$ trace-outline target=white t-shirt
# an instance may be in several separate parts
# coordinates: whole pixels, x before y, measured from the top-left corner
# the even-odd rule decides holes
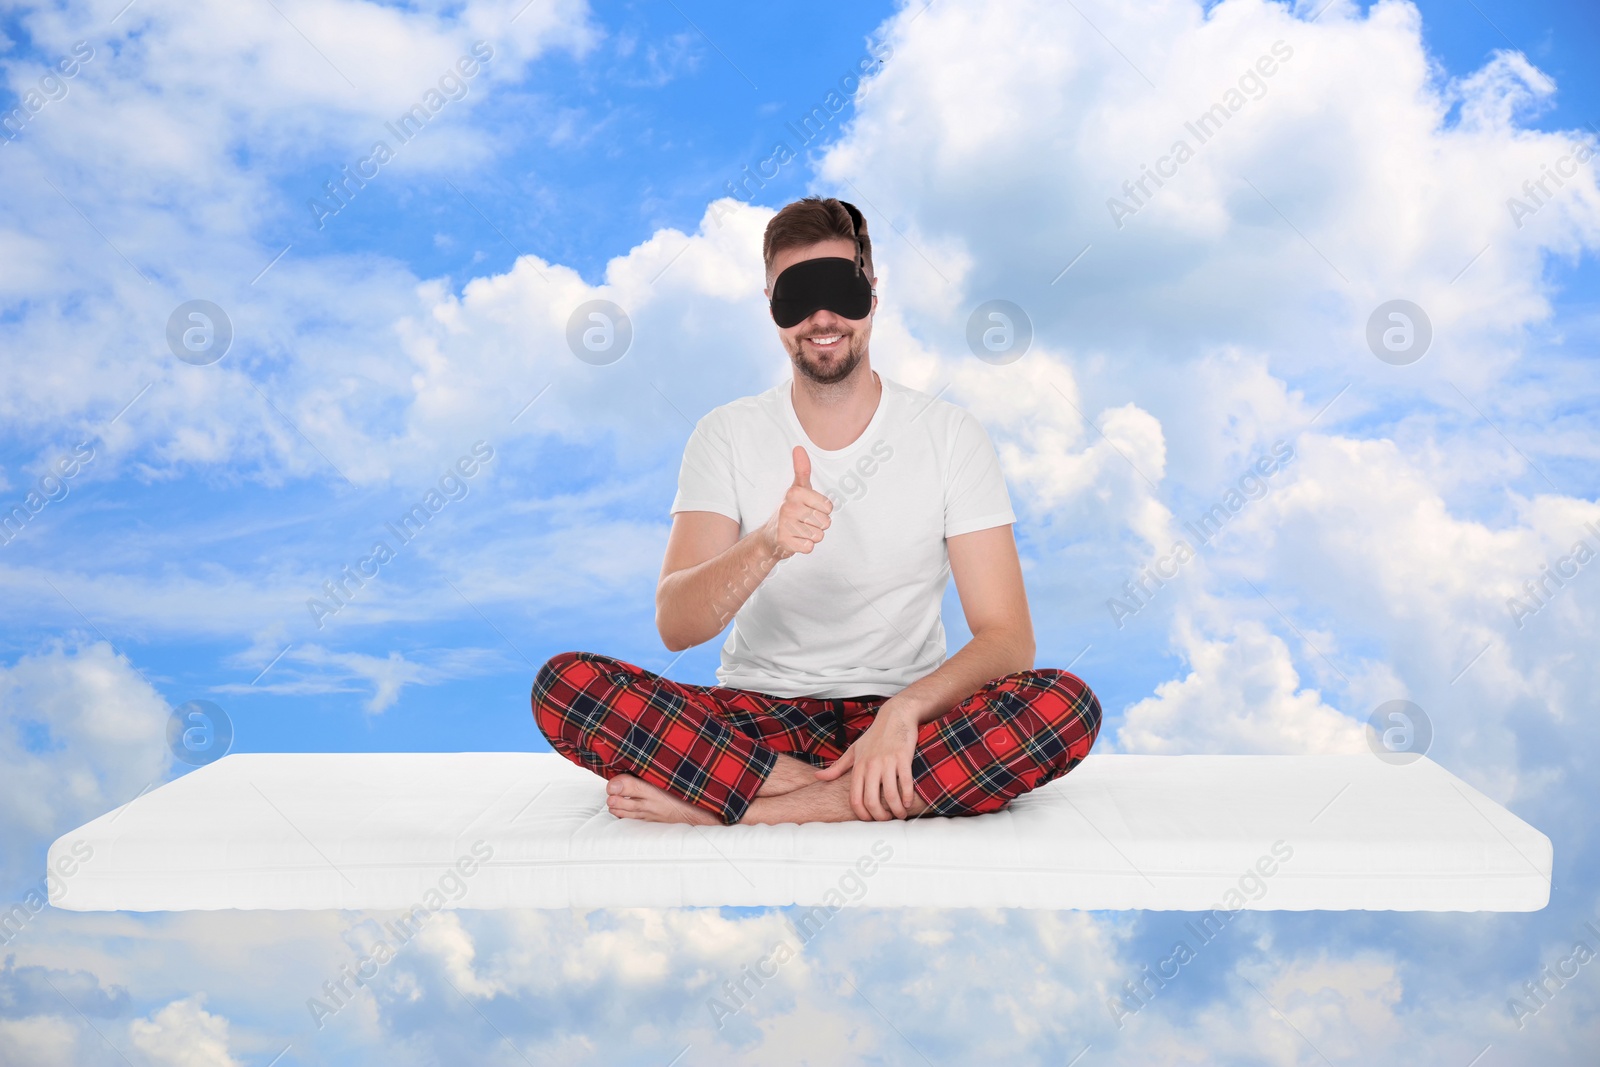
[[[805,433],[793,408],[792,381],[721,406],[702,417],[687,442],[672,511],[712,511],[739,521],[741,537],[768,521],[794,480],[792,448],[803,445],[812,463],[811,486],[834,501],[831,524],[811,553],[796,553],[774,567],[739,610],[722,649],[718,684],[785,697],[890,696],[939,667],[947,657],[941,607],[950,572],[945,538],[1016,522],[997,454],[983,426],[964,409],[880,376],[883,394],[869,424],[855,443],[833,452],[816,447]]]

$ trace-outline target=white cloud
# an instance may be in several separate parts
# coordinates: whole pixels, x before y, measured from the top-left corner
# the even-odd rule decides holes
[[[1362,724],[1326,704],[1315,689],[1303,688],[1286,644],[1255,621],[1239,620],[1226,638],[1208,639],[1186,626],[1177,638],[1191,669],[1186,677],[1159,684],[1154,695],[1131,705],[1116,736],[1116,750],[1155,753],[1211,752],[1228,753],[1300,753],[1360,751],[1363,745]]]
[[[359,481],[383,478],[386,465],[359,437],[363,413],[410,394],[404,373],[370,346],[402,314],[413,279],[392,263],[365,256],[318,257],[307,201],[346,163],[355,163],[381,137],[397,146],[393,168],[414,171],[492,162],[497,139],[470,118],[488,94],[522,82],[553,49],[584,56],[599,40],[581,0],[528,4],[500,2],[402,9],[355,0],[205,10],[158,0],[129,8],[114,24],[87,3],[32,11],[21,17],[42,53],[64,55],[89,27],[93,55],[69,82],[68,96],[33,118],[5,151],[21,199],[0,240],[30,254],[5,258],[0,287],[27,311],[7,328],[16,349],[56,353],[50,362],[8,361],[0,371],[0,410],[19,433],[55,436],[66,423],[104,433],[111,462],[146,464],[150,473],[227,464],[270,481],[283,472],[325,474],[325,462],[265,402],[246,376]],[[204,370],[183,365],[163,350],[166,318],[176,304],[199,294],[222,303],[234,323],[237,342],[223,362]],[[410,144],[402,146],[383,125],[423,97],[477,39],[490,41],[495,54]],[[104,422],[152,381],[150,392],[110,431]],[[288,243],[299,245],[257,286],[252,281]],[[308,185],[284,199],[276,185],[291,177]],[[38,76],[31,64],[12,65],[17,82]]]
[[[229,1052],[229,1021],[224,1017],[205,1011],[205,995],[198,994],[169,1003],[147,1019],[134,1019],[128,1028],[133,1045],[159,1067],[237,1067],[241,1063]]]
[[[1570,140],[1518,127],[1555,89],[1525,58],[1503,55],[1450,83],[1429,63],[1414,6],[1334,4],[1310,26],[1270,3],[1140,5],[909,5],[890,21],[896,52],[821,165],[821,180],[869,211],[882,283],[874,362],[905,382],[968,405],[992,430],[1023,513],[1084,554],[1028,560],[1052,588],[1084,584],[1093,607],[1276,439],[1293,438],[1296,460],[1170,591],[1168,636],[1128,674],[1150,683],[1122,714],[1116,745],[1142,751],[1351,751],[1371,705],[1408,694],[1435,717],[1437,757],[1489,793],[1571,819],[1593,798],[1577,768],[1592,751],[1599,571],[1585,571],[1518,631],[1504,605],[1600,508],[1532,478],[1501,432],[1532,455],[1594,459],[1594,436],[1536,370],[1552,355],[1527,339],[1552,311],[1543,261],[1600,243],[1600,197],[1586,168],[1519,230],[1504,207]],[[760,302],[762,208],[713,203],[693,234],[666,229],[609,262],[600,287],[538,254],[460,286],[385,262],[293,252],[234,310],[247,348],[207,371],[175,364],[158,346],[169,307],[220,276],[248,281],[271,257],[268,173],[236,164],[218,145],[306,166],[343,161],[460,46],[507,8],[284,7],[368,93],[356,94],[272,11],[195,13],[140,3],[126,15],[142,35],[28,128],[17,187],[35,189],[1,234],[0,288],[37,309],[14,327],[17,348],[64,355],[0,367],[0,413],[40,438],[102,423],[150,380],[152,389],[106,436],[104,477],[254,479],[266,487],[335,465],[361,487],[425,481],[488,426],[517,445],[610,448],[622,470],[659,455],[713,404],[769,386],[787,371]],[[863,911],[842,917],[718,1033],[704,1000],[786,933],[784,917],[697,912],[453,914],[396,961],[341,1035],[412,1055],[501,1045],[488,1028],[461,1031],[446,977],[520,1042],[564,1062],[695,1042],[694,1062],[902,1057],[1071,1060],[1081,1032],[1108,1024],[1103,999],[1145,959],[1127,943],[1160,927],[1158,916]],[[1313,1061],[1303,1041],[1242,982],[1247,977],[1329,1056],[1367,1058],[1402,1042],[1416,1061],[1468,1062],[1467,1041],[1525,972],[1509,948],[1463,977],[1406,968],[1439,938],[1439,924],[1363,915],[1345,950],[1234,946],[1108,1047],[1137,1062]],[[128,798],[164,765],[164,700],[104,644],[26,655],[0,677],[0,776],[8,857]],[[253,963],[289,1018],[349,954],[322,917],[243,920],[110,918],[79,928],[51,915],[22,944],[34,955],[92,957],[95,973],[137,985],[139,1047],[156,1058],[189,1033],[227,1057],[230,1019],[174,992],[205,986],[214,1003]],[[626,474],[609,483],[508,500],[472,523],[527,517],[549,524],[435,554],[474,604],[511,596],[566,606],[647,578],[660,530],[622,512],[639,486]],[[196,563],[180,532],[147,558],[112,544],[57,583],[92,615],[249,636],[259,670],[328,570],[327,545],[295,546],[265,578]],[[368,689],[376,712],[407,686],[468,675],[488,653],[351,654],[327,641],[288,654],[280,693]],[[1105,205],[1279,38],[1294,55],[1120,230]],[[981,366],[962,349],[966,314],[993,295],[1023,303],[1035,321],[1035,350],[1010,368]],[[1440,346],[1413,368],[1388,368],[1364,350],[1365,316],[1395,294],[1426,306]],[[588,46],[581,8],[531,7],[482,90],[535,73],[541,49]],[[636,343],[612,368],[572,360],[563,337],[573,307],[599,295],[629,310]],[[471,122],[480,88],[398,167],[487,158],[494,140]],[[1519,1048],[1577,1063],[1594,1002],[1577,987]],[[75,1058],[75,1020],[62,1015],[0,1021],[40,1063]],[[427,617],[427,594],[380,586],[353,608],[382,621]],[[37,178],[47,173],[158,285],[148,286]],[[66,43],[79,12],[31,14],[38,40]],[[1282,942],[1320,938],[1289,919],[1251,919]],[[44,596],[40,573],[17,568],[6,579]],[[162,970],[165,955],[188,955],[181,983]],[[546,384],[551,391],[515,423],[509,418]]]
[[[16,1019],[0,1019],[0,1047],[4,1047],[17,1067],[79,1067],[84,1061],[81,1057],[79,1028],[62,1016],[37,1015]]]
[[[60,834],[135,798],[144,788],[164,780],[171,760],[165,734],[170,707],[128,660],[102,641],[70,647],[59,641],[0,670],[0,807],[5,813],[0,832],[5,844],[4,875],[12,880],[43,878],[43,847]]]
[[[354,652],[336,652],[317,644],[290,646],[271,670],[273,677],[263,674],[260,680],[247,683],[228,683],[211,687],[214,693],[264,693],[288,696],[372,691],[364,709],[371,714],[381,713],[394,705],[406,685],[437,685],[450,680],[482,675],[506,659],[498,650],[474,649],[430,650],[413,659],[393,650],[383,657]]]

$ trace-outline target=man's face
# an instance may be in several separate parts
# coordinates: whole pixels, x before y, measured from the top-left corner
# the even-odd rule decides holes
[[[778,328],[780,340],[797,369],[809,379],[820,384],[831,384],[842,380],[855,370],[867,353],[873,315],[878,301],[874,295],[871,310],[866,318],[851,320],[825,309],[820,309],[794,327]],[[765,293],[770,301],[772,283],[782,272],[797,263],[816,258],[833,257],[854,260],[856,253],[855,241],[840,238],[803,247],[787,249],[775,256]],[[832,343],[821,343],[832,338]]]

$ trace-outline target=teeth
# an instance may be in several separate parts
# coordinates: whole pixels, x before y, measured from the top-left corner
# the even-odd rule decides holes
[[[842,335],[828,335],[809,338],[814,344],[825,345],[835,343],[840,339]]]

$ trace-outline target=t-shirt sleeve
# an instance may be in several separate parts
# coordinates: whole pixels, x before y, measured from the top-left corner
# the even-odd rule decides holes
[[[716,412],[711,412],[698,422],[686,443],[679,475],[677,492],[669,510],[669,514],[685,511],[710,511],[725,515],[737,522],[742,522],[737,500],[731,443]]]
[[[996,450],[986,430],[976,418],[963,410],[956,425],[945,494],[945,538],[1016,522]]]

